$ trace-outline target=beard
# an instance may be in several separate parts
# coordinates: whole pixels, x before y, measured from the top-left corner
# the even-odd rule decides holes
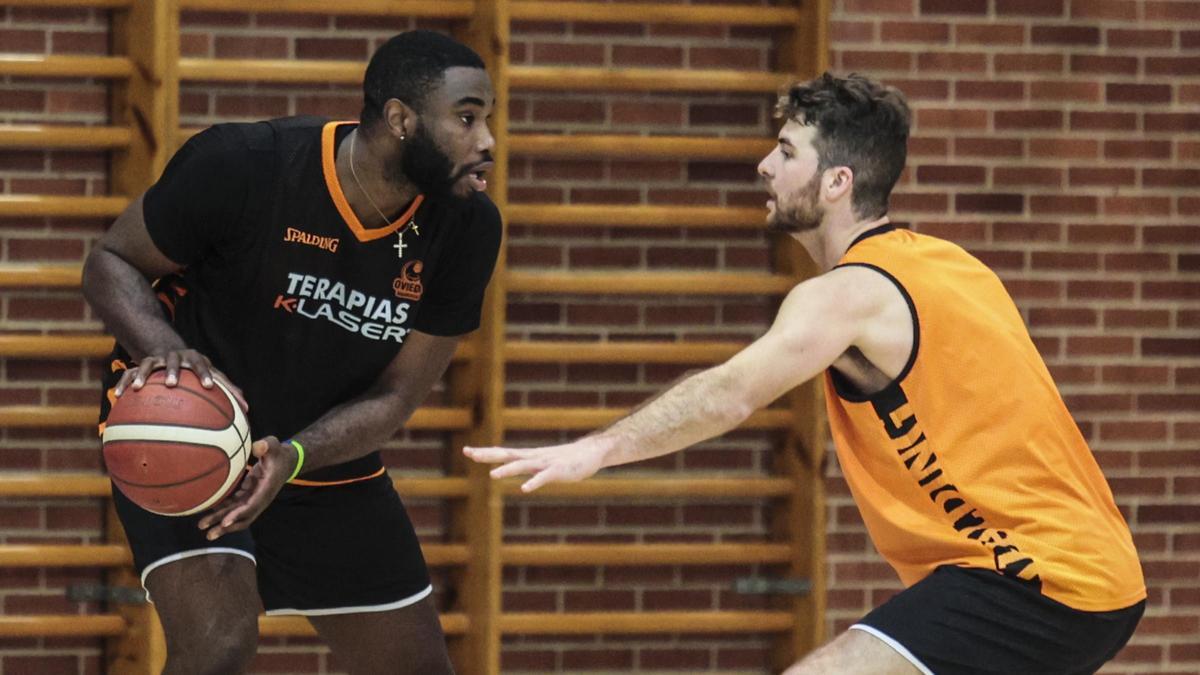
[[[463,174],[455,175],[453,162],[436,144],[431,135],[421,126],[411,137],[405,148],[401,161],[400,170],[421,192],[432,197],[454,197],[453,187]],[[388,177],[394,180],[395,176]]]
[[[809,231],[819,227],[824,217],[824,208],[819,205],[819,199],[821,172],[819,170],[808,183],[792,194],[787,196],[786,203],[783,195],[778,196],[775,201],[775,211],[768,217],[767,227],[768,231],[791,233]]]

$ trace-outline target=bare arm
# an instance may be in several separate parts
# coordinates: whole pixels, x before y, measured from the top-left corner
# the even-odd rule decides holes
[[[153,243],[147,231],[142,212],[142,198],[138,197],[129,205],[100,240],[87,259],[83,271],[83,292],[86,299],[103,320],[108,329],[136,360],[148,355],[186,347],[183,340],[168,322],[162,318],[158,302],[150,286],[150,280],[182,269],[161,253]]]
[[[106,327],[138,363],[138,367],[127,370],[115,388],[119,397],[127,386],[141,387],[149,373],[159,368],[167,368],[167,385],[175,385],[180,367],[194,370],[204,386],[211,389],[213,377],[220,377],[246,408],[240,390],[213,368],[207,357],[191,349],[163,316],[151,285],[151,280],[183,269],[158,249],[147,232],[140,195],[120,215],[88,256],[83,269],[82,288],[85,298],[103,321]]]
[[[408,334],[405,345],[370,389],[357,398],[333,408],[294,437],[305,449],[304,471],[342,463],[360,457],[387,441],[404,425],[444,373],[454,353],[459,337],[441,337],[413,331]]]
[[[733,429],[754,412],[829,367],[842,353],[874,332],[886,308],[900,297],[881,275],[861,268],[837,269],[799,285],[789,293],[769,331],[726,362],[689,377],[608,428],[566,445],[526,449],[500,448],[466,448],[464,453],[477,461],[504,464],[491,472],[494,477],[535,474],[523,487],[528,492],[548,482],[582,480],[602,468],[643,460],[671,453]]]
[[[623,419],[595,438],[608,448],[603,466],[614,466],[671,453],[732,430],[758,409],[765,407],[791,389],[823,371],[853,343],[859,318],[850,315],[843,296],[851,294],[835,275],[812,280],[798,286],[786,297],[772,326],[763,336],[724,363],[696,374],[665,392],[653,403]]]
[[[363,456],[381,445],[401,428],[441,377],[453,356],[459,337],[441,337],[413,331],[408,334],[404,346],[371,387],[361,395],[333,408],[292,438],[304,448],[303,471],[339,464]],[[271,436],[255,442],[252,452],[260,459],[243,480],[238,490],[212,513],[199,521],[199,528],[207,530],[210,541],[228,532],[245,529],[269,503],[296,469],[300,458],[295,446]]]

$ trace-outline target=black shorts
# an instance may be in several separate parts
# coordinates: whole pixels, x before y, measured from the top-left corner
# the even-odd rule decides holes
[[[989,570],[942,565],[926,578],[897,595],[867,615],[851,628],[864,630],[887,642],[922,672],[943,675],[995,673],[1014,674],[1074,674],[1094,673],[1126,644],[1143,614],[1145,601],[1124,609],[1106,612],[1083,612],[1043,596],[1039,591]]]
[[[186,557],[215,553],[240,555],[256,561],[259,592],[268,614],[320,615],[391,610],[414,603],[432,593],[431,583],[414,529],[388,475],[384,474],[366,480],[339,485],[313,487],[288,484],[247,531],[234,532],[210,542],[196,525],[201,516],[171,517],[153,514],[132,503],[114,486],[113,493],[116,510],[125,529],[143,585],[149,572],[160,565]]]

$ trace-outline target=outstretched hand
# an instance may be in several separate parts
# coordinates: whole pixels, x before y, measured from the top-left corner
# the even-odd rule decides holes
[[[498,463],[502,465],[491,470],[492,478],[498,479],[521,475],[533,475],[522,486],[522,492],[531,492],[550,482],[578,482],[593,475],[604,466],[605,451],[601,445],[589,437],[568,444],[535,448],[479,447],[466,447],[462,450],[468,458],[481,463]]]
[[[217,505],[212,512],[200,519],[198,525],[200,529],[207,530],[206,537],[210,542],[228,533],[246,529],[267,507],[290,477],[300,458],[296,450],[290,443],[281,443],[273,435],[253,442],[251,452],[258,460],[243,477],[237,490]]]

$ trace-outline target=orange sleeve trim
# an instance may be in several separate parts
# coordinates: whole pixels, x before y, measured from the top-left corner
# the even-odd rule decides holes
[[[115,392],[115,387],[105,390],[105,396],[109,404],[109,410],[111,414],[112,407],[116,405],[117,399]],[[112,372],[115,373],[119,371],[128,369],[127,365],[122,361],[118,359],[114,359],[110,365]],[[106,421],[103,421],[98,424],[98,435],[102,437],[106,428]]]
[[[175,316],[175,304],[164,292],[158,292],[157,297],[168,310],[168,311],[173,322]]]
[[[289,484],[301,486],[324,487],[349,484],[369,480],[383,475],[386,471],[386,467],[382,467],[369,475],[360,477],[336,481],[316,481],[301,479],[294,479],[288,482]]]
[[[417,195],[407,210],[387,226],[378,228],[366,228],[359,220],[346,199],[336,171],[335,139],[337,126],[356,123],[344,121],[342,122],[329,122],[322,128],[321,148],[323,172],[327,189],[339,213],[357,239],[363,242],[372,241],[390,235],[406,224],[413,216],[423,201],[424,195]]]

